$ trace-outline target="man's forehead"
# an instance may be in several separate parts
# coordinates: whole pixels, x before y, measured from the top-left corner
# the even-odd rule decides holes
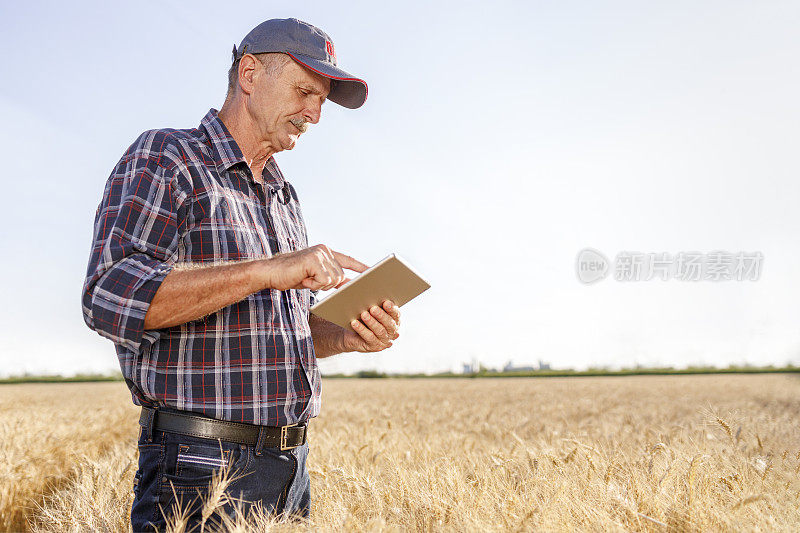
[[[292,68],[291,73],[297,82],[303,83],[310,86],[315,89],[324,94],[328,93],[330,89],[330,79],[314,72],[302,65],[292,60],[290,64]]]

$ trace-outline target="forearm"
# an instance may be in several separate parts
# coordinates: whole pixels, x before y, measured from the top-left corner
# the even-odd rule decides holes
[[[221,265],[197,267],[176,267],[165,278],[159,287],[150,305],[145,317],[144,330],[160,329],[179,325],[203,317],[241,300],[251,294],[264,288],[264,278],[262,274],[265,265],[263,260],[255,260]]]
[[[311,329],[314,351],[317,358],[325,358],[340,353],[344,351],[342,344],[344,329],[337,325],[316,316],[317,315],[309,314],[309,325]]]

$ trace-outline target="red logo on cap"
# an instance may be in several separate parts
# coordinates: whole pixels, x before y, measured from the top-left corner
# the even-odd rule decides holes
[[[333,43],[330,41],[326,41],[326,51],[331,57],[335,59],[335,52]]]

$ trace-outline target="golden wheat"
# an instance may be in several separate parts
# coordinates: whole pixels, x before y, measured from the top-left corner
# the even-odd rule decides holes
[[[48,494],[58,489],[78,473],[81,458],[101,455],[118,443],[132,441],[136,434],[136,411],[124,386],[120,383],[77,384],[48,384],[0,385],[0,490],[0,531],[19,531],[25,529],[37,505]]]
[[[720,376],[534,379],[325,380],[323,415],[311,422],[309,468],[312,479],[312,519],[310,524],[282,523],[262,513],[251,514],[246,522],[239,513],[224,524],[229,531],[361,530],[514,531],[582,529],[592,531],[792,531],[800,522],[800,433],[800,380],[794,376],[736,376]],[[31,404],[52,386],[19,386],[11,397],[0,389],[4,421],[15,418],[14,413],[46,413],[39,423],[27,422],[17,433],[5,432],[4,449],[17,467],[1,466],[5,471],[26,470],[16,497],[2,500],[1,516],[17,515],[20,503],[34,510],[25,515],[37,531],[123,530],[127,527],[135,460],[136,413],[122,383],[75,385],[81,395],[68,402]],[[47,423],[48,418],[59,420],[71,410],[92,414],[91,428],[106,428],[93,436],[104,445],[93,444],[82,420],[71,428]],[[63,439],[84,453],[53,455],[45,468],[35,465],[49,454],[35,444]],[[208,516],[226,501],[223,491],[205,503]],[[182,531],[181,521],[174,518],[170,530]],[[53,475],[60,482],[42,480]]]

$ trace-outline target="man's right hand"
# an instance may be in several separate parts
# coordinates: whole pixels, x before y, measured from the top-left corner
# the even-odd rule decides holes
[[[332,250],[324,245],[320,244],[302,250],[278,255],[264,260],[264,272],[265,288],[280,290],[295,289],[327,290],[340,287],[350,279],[344,276],[343,268],[361,273],[369,267],[347,255]]]

